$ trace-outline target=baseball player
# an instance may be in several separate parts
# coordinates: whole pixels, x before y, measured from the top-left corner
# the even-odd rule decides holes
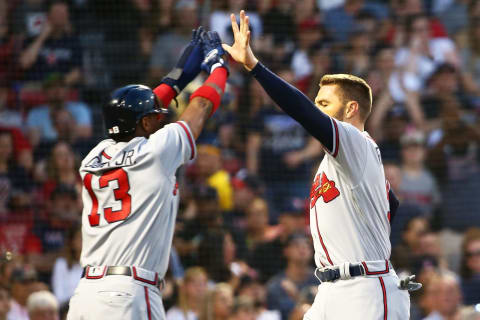
[[[159,288],[167,269],[179,198],[175,177],[176,169],[196,156],[195,140],[199,135],[206,121],[218,108],[228,75],[226,61],[222,59],[223,51],[218,34],[197,29],[194,33],[192,40],[181,56],[175,69],[164,78],[159,86],[153,90],[143,85],[129,85],[113,92],[110,102],[103,109],[106,127],[110,138],[102,141],[82,160],[80,171],[83,182],[82,196],[84,205],[82,220],[83,247],[80,262],[84,268],[83,276],[70,302],[70,308],[67,319],[165,319]],[[187,84],[197,76],[201,69],[210,74],[204,84],[192,94],[189,105],[177,122],[168,124],[168,104]]]
[[[303,318],[312,320],[329,319],[408,319],[410,302],[408,290],[410,278],[401,284],[389,260],[391,248],[389,239],[390,221],[398,204],[385,179],[379,147],[363,128],[370,111],[372,102],[371,90],[364,80],[351,75],[326,75],[322,78],[319,91],[314,103],[296,89],[272,73],[255,58],[249,45],[250,34],[247,15],[242,11],[240,15],[240,27],[232,13],[231,20],[235,41],[232,46],[223,44],[224,49],[238,62],[242,63],[259,82],[274,101],[288,114],[304,126],[307,131],[321,142],[326,152],[314,179],[310,195],[310,227],[315,249],[316,275],[321,283],[315,301]]]

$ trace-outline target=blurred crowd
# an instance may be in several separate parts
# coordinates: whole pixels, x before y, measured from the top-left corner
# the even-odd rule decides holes
[[[105,137],[100,109],[112,89],[130,83],[143,83],[154,87],[171,68],[190,39],[192,29],[202,25],[219,33],[225,43],[232,43],[229,14],[245,8],[250,18],[253,49],[263,63],[314,100],[321,76],[327,73],[350,73],[365,78],[373,89],[374,107],[366,127],[381,149],[386,175],[401,203],[392,225],[392,262],[398,274],[415,274],[424,287],[412,295],[411,319],[480,319],[480,0],[67,0],[0,0],[0,319],[62,319],[82,272],[79,260],[81,249],[81,181],[78,171],[79,162],[97,142]],[[313,254],[306,204],[314,171],[324,155],[318,142],[309,137],[301,126],[278,109],[245,70],[231,62],[228,85],[219,110],[208,122],[198,142],[198,158],[179,170],[181,202],[163,298],[168,320],[194,319],[271,320],[301,319],[315,296],[319,282],[313,275]],[[181,93],[172,111],[178,115],[184,110],[190,95],[202,82],[202,74]]]

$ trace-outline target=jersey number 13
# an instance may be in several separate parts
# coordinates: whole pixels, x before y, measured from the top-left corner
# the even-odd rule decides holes
[[[109,186],[110,182],[117,180],[118,187],[112,190],[116,201],[121,201],[121,206],[120,210],[114,210],[110,207],[103,208],[103,213],[106,221],[109,223],[125,220],[131,212],[131,195],[127,192],[130,190],[130,186],[127,173],[121,168],[116,169],[105,172],[99,177],[99,188],[104,188]],[[98,200],[92,188],[92,181],[93,175],[89,173],[85,175],[83,182],[86,189],[92,200],[92,207],[89,217],[88,215],[90,226],[98,226],[100,221],[100,216],[98,210]]]

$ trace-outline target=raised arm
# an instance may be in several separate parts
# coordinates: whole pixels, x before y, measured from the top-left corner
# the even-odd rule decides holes
[[[276,75],[260,63],[253,53],[249,44],[250,34],[248,23],[248,18],[243,10],[240,13],[240,28],[237,24],[235,16],[231,15],[232,28],[235,41],[232,46],[224,44],[223,47],[232,57],[236,61],[243,64],[246,69],[256,78],[269,95],[277,104],[281,108],[290,116],[302,125],[308,132],[322,143],[327,149],[331,150],[333,142],[333,129],[332,120],[315,106],[303,93]]]
[[[228,69],[226,61],[223,57],[225,53],[221,45],[221,40],[216,32],[210,32],[202,34],[203,49],[205,58],[200,67],[210,74],[202,86],[195,91],[192,95],[188,106],[181,116],[179,120],[185,121],[189,126],[196,140],[201,132],[206,121],[216,110],[220,104],[221,98],[224,91],[228,74]]]

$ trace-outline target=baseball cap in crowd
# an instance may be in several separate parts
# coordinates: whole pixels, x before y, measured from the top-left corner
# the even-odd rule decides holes
[[[281,209],[281,214],[284,215],[288,215],[295,216],[299,217],[304,215],[308,207],[308,201],[302,198],[297,197],[293,197],[285,201]]]
[[[193,188],[193,196],[196,201],[205,201],[218,200],[218,194],[215,188],[210,187],[210,186],[203,185],[199,185]]]
[[[247,188],[258,194],[262,193],[263,188],[263,184],[262,182],[257,176],[246,173],[239,174],[241,173],[239,171],[232,179],[232,186],[236,189],[240,189]]]
[[[424,145],[425,143],[425,137],[424,133],[418,130],[407,130],[400,138],[400,142],[402,146],[419,145]]]

